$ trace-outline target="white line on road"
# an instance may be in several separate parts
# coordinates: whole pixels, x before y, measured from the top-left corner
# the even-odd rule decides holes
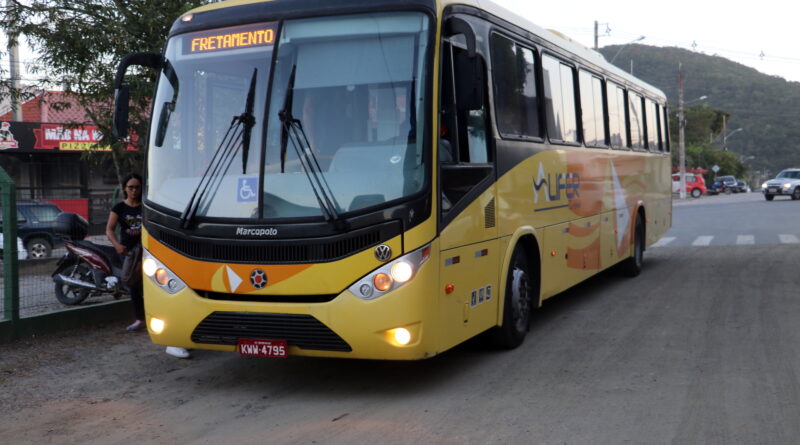
[[[779,236],[778,234],[781,243],[786,244],[796,244],[800,243],[800,241],[797,236],[789,234],[780,234]]]
[[[738,235],[737,238],[736,244],[739,245],[751,245],[755,244],[754,235]]]
[[[667,245],[676,239],[675,237],[664,237],[650,247],[654,248],[657,247],[662,247]]]
[[[696,238],[692,244],[692,246],[709,246],[714,237],[715,236],[700,236]]]

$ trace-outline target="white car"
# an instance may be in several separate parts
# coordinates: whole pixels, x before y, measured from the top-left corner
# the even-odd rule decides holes
[[[766,181],[762,185],[762,190],[766,200],[771,201],[776,196],[784,195],[785,196],[790,196],[792,200],[796,200],[800,199],[800,169],[796,168],[782,170],[774,179]]]
[[[22,242],[21,238],[17,237],[17,241],[18,259],[23,260],[27,258],[27,253]],[[0,232],[0,256],[3,252],[4,240],[4,235]]]

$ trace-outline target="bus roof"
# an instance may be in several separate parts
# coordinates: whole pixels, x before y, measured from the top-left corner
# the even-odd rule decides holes
[[[629,83],[639,87],[649,93],[665,100],[666,96],[661,90],[635,77],[606,61],[603,55],[578,43],[557,31],[547,30],[531,22],[525,18],[489,0],[417,0],[413,3],[425,3],[439,11],[450,5],[463,5],[472,6],[485,11],[507,22],[524,29],[553,45],[564,50]],[[314,5],[330,11],[332,5],[329,0],[310,1],[306,0],[229,0],[221,2],[213,3],[193,9],[183,16],[233,7],[262,3],[275,3],[284,6],[290,3],[305,3],[309,6]],[[396,4],[398,0],[361,0],[366,5],[374,6],[381,3]],[[355,0],[348,3],[359,3]]]
[[[608,62],[602,54],[577,42],[557,31],[545,29],[531,22],[525,18],[489,0],[438,0],[445,6],[461,4],[474,6],[519,27],[527,30],[552,44],[596,65],[600,68],[617,76],[634,85],[639,86],[666,101],[666,95],[659,89],[630,74]]]

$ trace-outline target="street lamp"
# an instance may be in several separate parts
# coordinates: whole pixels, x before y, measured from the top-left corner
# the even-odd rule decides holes
[[[643,35],[636,39],[621,46],[619,50],[617,52],[612,58],[609,63],[613,63],[616,58],[621,52],[623,49],[629,45],[647,38]]]
[[[723,136],[723,151],[727,151],[727,139],[737,132],[743,131],[743,127],[740,127]]]
[[[709,97],[706,95],[704,95],[697,98],[687,102],[683,105],[688,105],[693,103],[707,99]]]

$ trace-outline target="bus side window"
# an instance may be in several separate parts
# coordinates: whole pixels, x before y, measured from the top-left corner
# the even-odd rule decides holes
[[[446,211],[453,206],[473,188],[491,174],[492,170],[487,131],[488,114],[485,93],[486,71],[485,62],[479,54],[472,58],[467,55],[467,51],[449,43],[445,43],[443,47],[442,86],[440,128],[439,160],[442,167],[442,209]]]

